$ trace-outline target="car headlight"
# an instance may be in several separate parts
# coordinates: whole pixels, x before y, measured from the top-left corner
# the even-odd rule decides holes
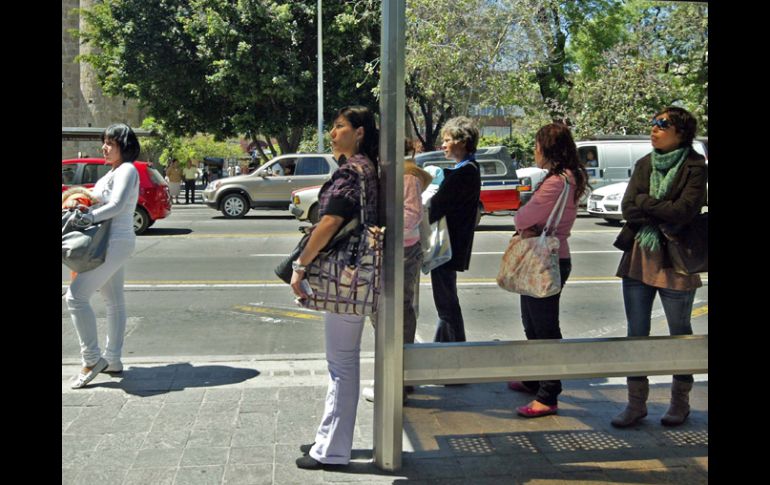
[[[222,183],[220,180],[216,180],[208,185],[209,189],[213,191],[213,190],[217,190],[218,188]]]
[[[612,194],[606,197],[606,200],[610,200],[615,201],[621,198],[623,194],[617,193],[616,194]]]
[[[292,198],[292,201],[295,206],[299,205],[300,203],[300,199],[298,195],[294,195]]]

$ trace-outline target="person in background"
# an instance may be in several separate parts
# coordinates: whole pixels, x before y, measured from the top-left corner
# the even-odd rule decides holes
[[[177,159],[173,159],[166,170],[166,180],[169,186],[169,192],[175,204],[179,204],[178,198],[181,191],[182,180],[183,180],[182,172]]]
[[[659,227],[662,223],[690,224],[706,202],[707,168],[704,157],[693,150],[692,144],[697,128],[696,118],[683,108],[667,107],[653,117],[651,130],[652,152],[639,160],[630,180],[621,204],[625,224],[614,246],[624,251],[616,275],[622,278],[622,287],[629,337],[649,336],[654,296],[659,295],[671,335],[692,335],[691,314],[696,290],[702,283],[699,274],[680,274],[675,271],[663,250],[664,238]],[[628,403],[625,409],[611,421],[612,425],[619,428],[631,426],[647,415],[646,403],[649,392],[649,382],[646,376],[627,377]],[[670,406],[660,420],[663,425],[674,426],[683,424],[690,413],[689,394],[693,386],[693,375],[673,375]]]
[[[432,177],[414,162],[414,150],[411,140],[406,140],[407,157],[404,163],[404,227],[403,234],[404,256],[404,264],[403,335],[403,344],[414,343],[416,334],[417,318],[415,302],[419,294],[419,282],[423,256],[420,233],[420,228],[423,216],[422,192],[430,184]],[[368,401],[374,401],[374,387],[366,386],[361,394]],[[405,386],[403,395],[406,402],[407,394],[414,391],[413,386]]]
[[[82,368],[72,381],[71,388],[78,389],[84,387],[101,372],[120,373],[124,369],[121,360],[127,316],[124,298],[124,265],[134,251],[136,238],[133,225],[133,217],[139,194],[139,174],[133,163],[140,153],[140,145],[134,131],[126,124],[114,124],[105,129],[102,135],[102,149],[105,160],[112,166],[111,170],[96,182],[90,194],[98,201],[89,208],[80,208],[80,219],[85,226],[111,219],[109,235],[109,248],[104,263],[92,270],[78,274],[67,290],[65,300],[78,336],[81,350]],[[107,324],[107,335],[104,353],[99,352],[96,317],[89,300],[98,289],[106,302]]]
[[[549,228],[549,235],[555,235],[559,241],[559,265],[562,289],[571,271],[571,260],[568,239],[572,227],[576,219],[578,202],[586,190],[588,177],[585,169],[578,157],[577,149],[568,127],[560,123],[551,123],[540,128],[536,134],[534,156],[537,167],[548,171],[545,178],[533,194],[529,202],[518,210],[514,218],[515,228],[522,238],[539,236],[545,228],[546,223],[567,182],[568,185],[567,202],[560,221],[555,228]],[[539,298],[524,295],[520,296],[521,317],[527,339],[562,339],[558,315],[561,292],[549,297]],[[508,383],[509,389],[536,395],[529,404],[517,408],[517,413],[523,417],[533,418],[557,413],[557,398],[562,390],[561,382],[557,380],[513,382]]]
[[[195,203],[195,190],[198,173],[197,164],[194,160],[188,158],[187,164],[183,171],[183,173],[185,184],[185,204]]]
[[[429,222],[432,223],[446,216],[448,229],[452,248],[452,259],[431,271],[432,288],[434,301],[439,318],[434,338],[434,342],[466,342],[463,318],[456,287],[457,271],[464,271],[469,268],[475,228],[478,214],[481,182],[480,177],[480,168],[475,158],[475,154],[479,137],[479,130],[473,121],[465,116],[449,119],[442,130],[442,148],[447,159],[455,159],[455,167],[444,169],[444,179],[439,188],[430,200]]]
[[[341,227],[361,212],[361,177],[363,177],[365,190],[364,224],[378,224],[378,170],[379,136],[373,112],[364,106],[349,106],[338,111],[330,131],[332,151],[340,166],[319,191],[320,219],[298,259],[294,262],[291,283],[292,292],[301,300],[309,298],[301,284],[305,278],[306,268]],[[360,375],[360,345],[365,317],[325,312],[324,317],[325,339],[329,378],[325,409],[313,443],[301,446],[300,450],[304,455],[296,460],[297,467],[307,469],[320,469],[332,465],[347,465],[350,460],[359,395]]]

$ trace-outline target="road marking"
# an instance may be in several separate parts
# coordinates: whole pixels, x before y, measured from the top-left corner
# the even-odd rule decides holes
[[[696,308],[692,311],[691,316],[693,318],[705,315],[709,314],[708,313],[708,306],[706,303],[706,305]]]
[[[597,254],[618,253],[622,253],[622,251],[616,250],[598,250],[594,251],[571,251],[570,254]],[[255,254],[250,254],[249,257],[280,257],[282,258],[288,256],[284,253],[257,253]],[[495,251],[493,252],[472,252],[472,255],[496,255],[500,256],[504,254],[504,251]]]
[[[271,233],[267,234],[263,233],[232,233],[210,234],[192,234],[170,235],[159,235],[158,237],[177,239],[215,239],[219,238],[222,239],[245,238],[265,238],[265,239],[274,237],[278,238],[289,237],[295,237],[298,241],[302,235],[298,230],[294,232],[286,233]]]
[[[264,314],[309,320],[322,320],[322,316],[318,312],[314,313],[307,313],[295,311],[276,309],[278,308],[262,307],[251,305],[237,305],[232,308],[237,310],[249,313]]]
[[[278,280],[270,280],[146,280],[126,281],[125,288],[130,289],[176,288],[287,288],[288,285]],[[571,277],[567,280],[567,285],[613,284],[621,284],[621,278],[609,276],[583,277]],[[465,278],[457,280],[457,286],[497,286],[496,278]],[[431,286],[429,276],[422,276],[420,286]],[[702,276],[703,285],[708,285],[708,276]],[[62,281],[63,290],[69,285],[70,281]]]
[[[589,386],[593,387],[615,385],[627,385],[626,377],[606,377],[604,382],[594,383],[590,383]],[[649,384],[655,385],[656,384],[664,384],[672,382],[672,376],[648,376]],[[695,382],[708,382],[708,374],[695,374],[693,377]]]
[[[168,238],[175,239],[209,239],[256,238],[277,238],[296,237],[298,241],[302,234],[298,231],[287,232],[265,233],[230,233],[208,234],[185,234],[169,235],[161,234],[155,235],[149,232],[147,236]],[[620,231],[616,230],[572,230],[571,234],[580,233],[616,233]],[[512,231],[481,231],[480,234],[500,234],[511,235]]]

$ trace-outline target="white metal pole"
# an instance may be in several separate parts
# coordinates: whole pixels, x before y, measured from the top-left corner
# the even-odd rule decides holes
[[[374,459],[377,466],[385,470],[394,471],[401,468],[403,421],[403,286],[403,178],[405,99],[405,0],[383,0],[382,5],[380,103],[380,162],[381,166],[380,199],[380,217],[387,228],[385,232],[384,261],[381,298],[378,313],[378,321],[375,337]]]

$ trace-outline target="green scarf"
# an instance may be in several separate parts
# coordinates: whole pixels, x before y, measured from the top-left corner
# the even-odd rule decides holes
[[[682,165],[689,155],[690,147],[683,147],[667,153],[661,153],[655,148],[651,153],[651,162],[652,168],[650,178],[650,188],[649,192],[650,196],[659,199],[663,199],[670,191],[674,180]],[[654,252],[660,250],[662,238],[662,235],[657,225],[644,225],[637,233],[635,239],[639,242],[639,246],[644,249]]]

